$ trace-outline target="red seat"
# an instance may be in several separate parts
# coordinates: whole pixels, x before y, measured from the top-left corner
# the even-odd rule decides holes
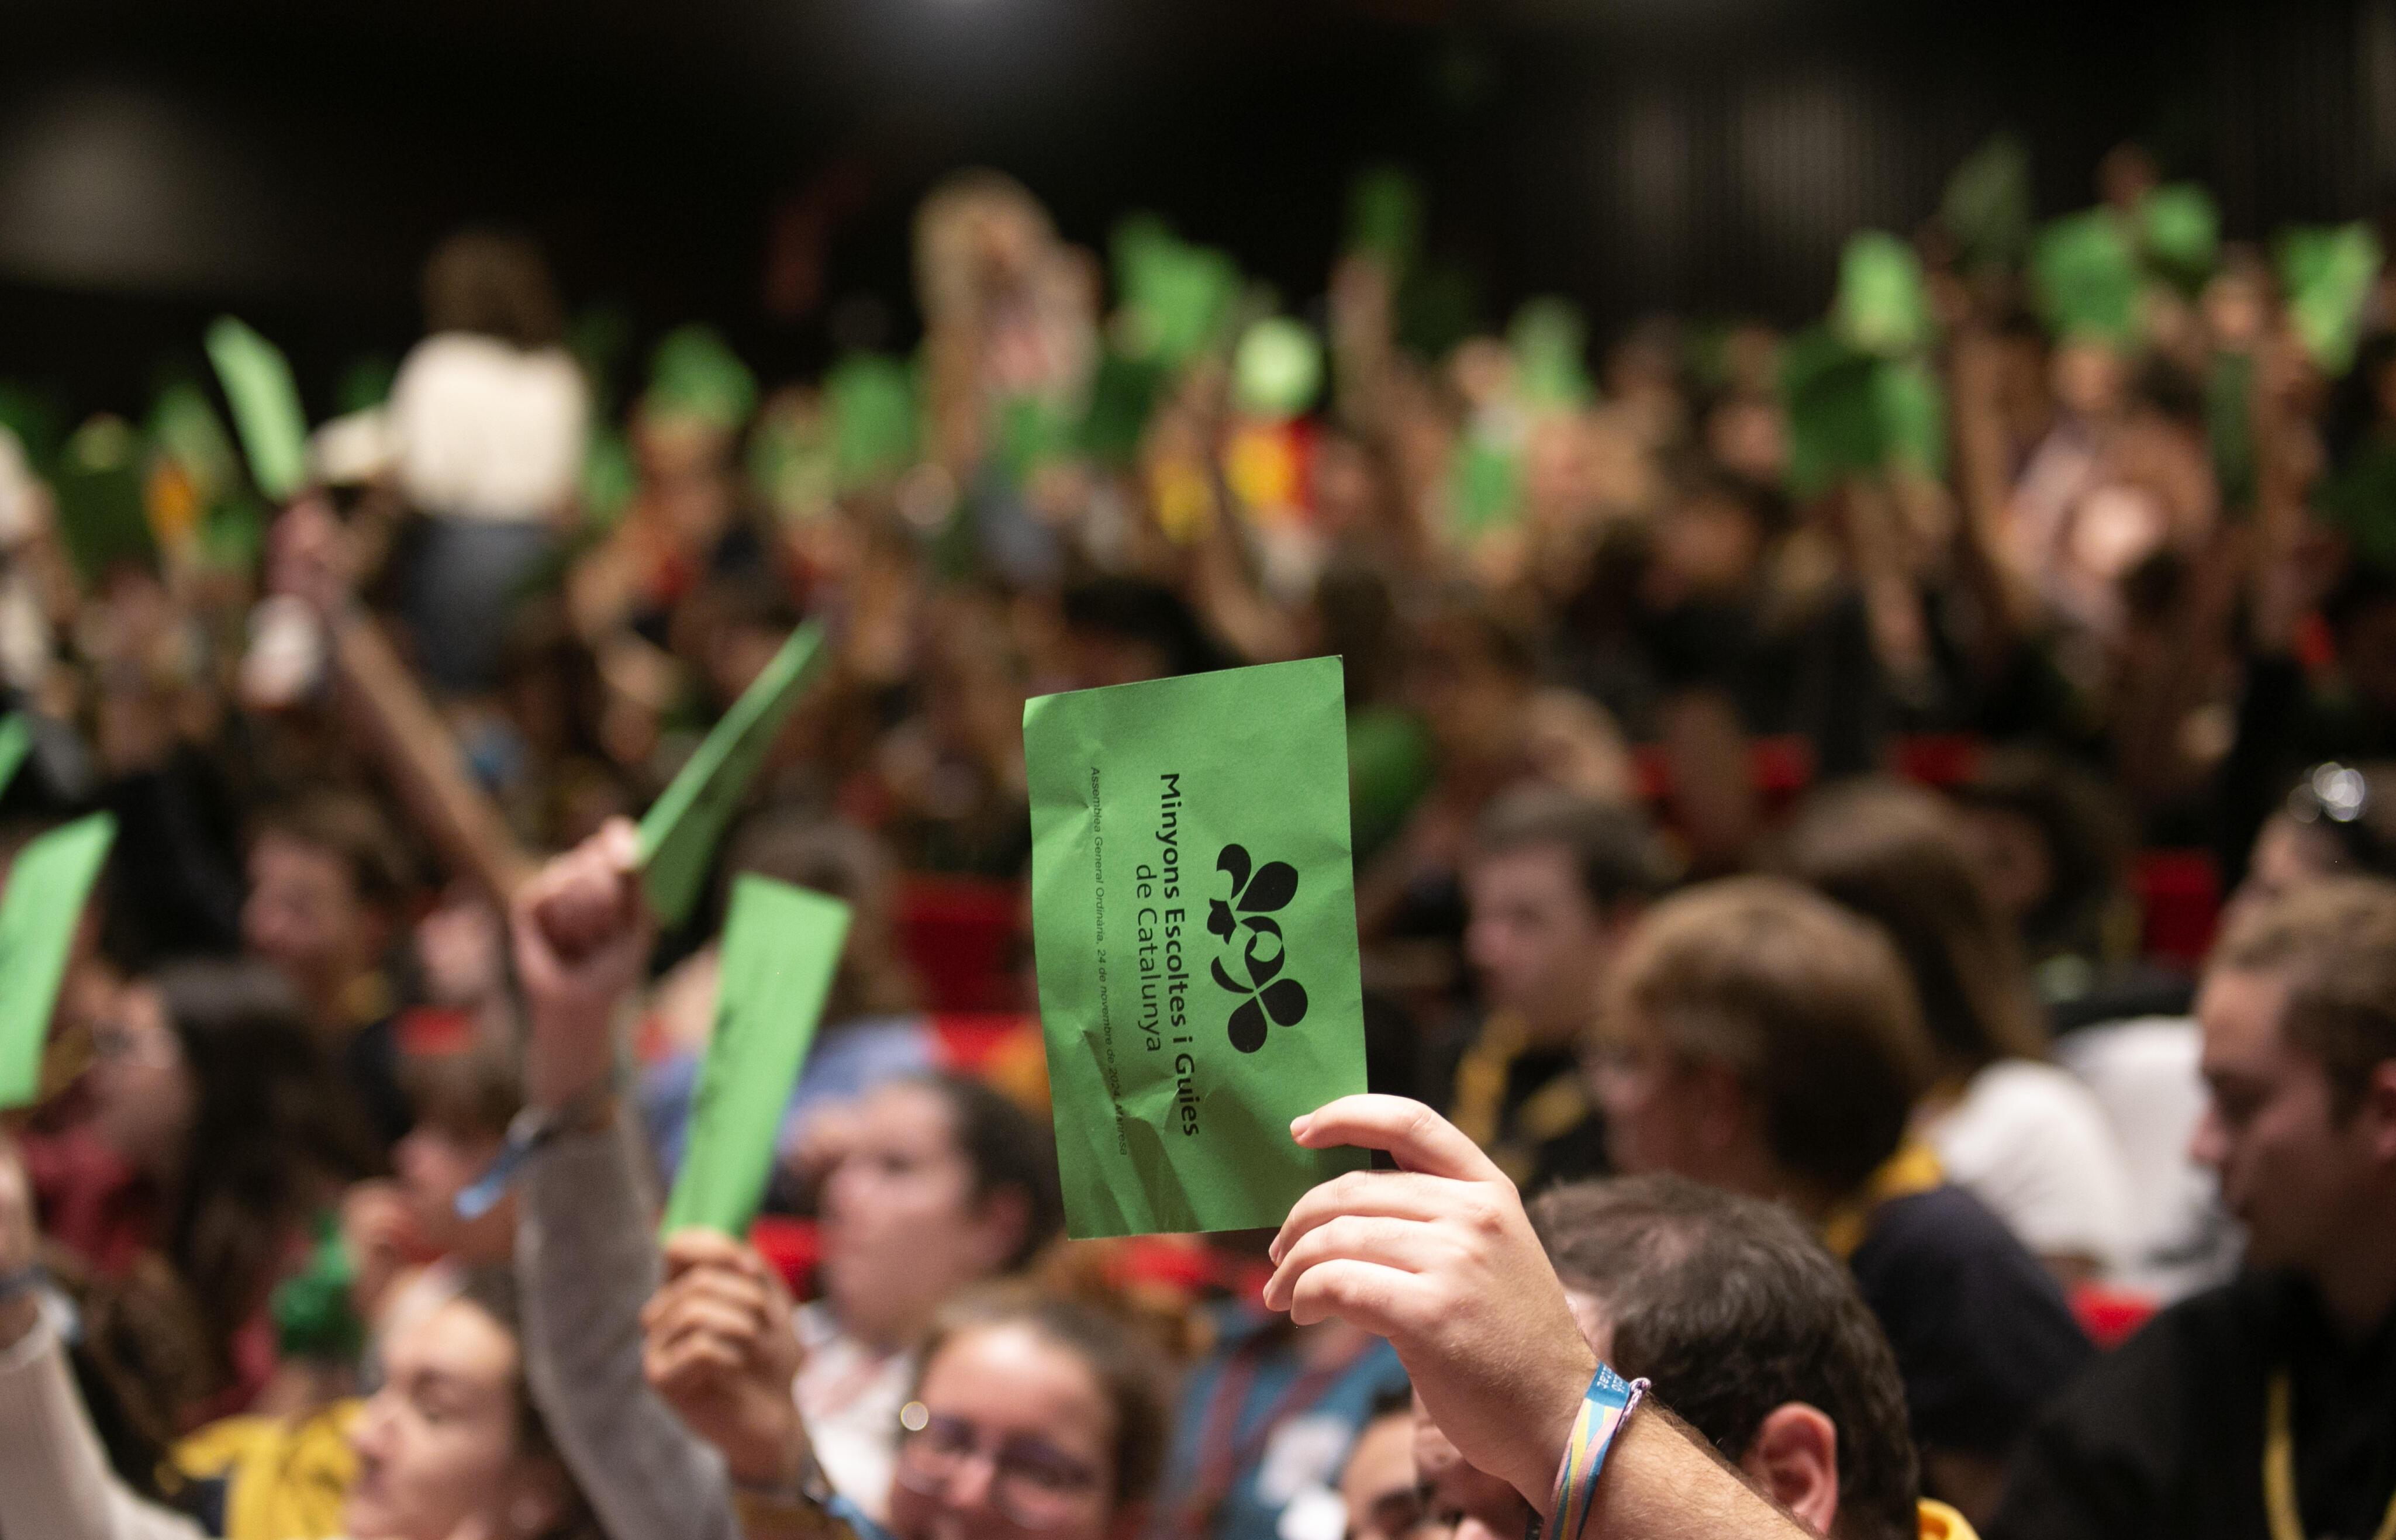
[[[925,989],[925,1008],[933,1011],[1005,1011],[1018,1004],[1015,972],[1023,894],[1019,883],[986,879],[913,874],[902,879],[896,912],[899,945]]]
[[[2136,859],[2134,882],[2142,914],[2142,945],[2145,955],[2176,962],[2192,970],[2199,966],[2209,949],[2217,925],[2223,897],[2219,870],[2212,855],[2203,850],[2164,850],[2142,851]]]

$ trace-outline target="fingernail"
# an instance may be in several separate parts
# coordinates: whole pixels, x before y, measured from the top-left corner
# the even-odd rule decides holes
[[[1293,1120],[1290,1128],[1291,1135],[1294,1139],[1302,1138],[1312,1114],[1302,1114]]]

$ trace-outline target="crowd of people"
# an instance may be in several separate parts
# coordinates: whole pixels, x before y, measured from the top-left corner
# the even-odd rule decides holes
[[[1569,305],[1535,301],[1501,335],[1448,332],[1412,185],[1370,177],[1311,324],[1154,219],[1126,220],[1101,263],[1003,176],[961,174],[926,198],[915,232],[921,348],[770,391],[706,328],[671,332],[636,378],[515,236],[460,234],[427,265],[425,340],[311,438],[304,485],[270,507],[198,383],[177,381],[139,428],[103,416],[62,434],[20,392],[0,392],[0,679],[32,749],[0,802],[0,861],[73,814],[106,809],[118,833],[70,950],[33,1107],[0,1117],[0,1540],[702,1540],[847,1533],[861,1540],[1474,1540],[1555,1526],[1599,1364],[1645,1385],[1604,1456],[1579,1535],[2357,1536],[2396,1528],[2396,287],[2366,227],[2223,243],[2206,198],[2125,146],[2100,168],[2098,206],[2030,234],[2020,168],[1995,145],[1911,240],[1858,236],[1819,325],[1639,324],[1594,357]],[[1299,1120],[1293,1139],[1383,1154],[1307,1195],[1278,1233],[1067,1241],[1031,964],[1023,703],[1035,695],[1329,653],[1343,659],[1369,1089]],[[842,897],[854,916],[754,1233],[658,1232],[715,1015],[725,894],[747,872]],[[825,622],[832,658],[770,752],[693,920],[662,929],[641,895],[635,817],[803,618]]]

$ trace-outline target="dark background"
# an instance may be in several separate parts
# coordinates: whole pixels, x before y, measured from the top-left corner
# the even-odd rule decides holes
[[[1840,241],[1860,225],[1909,230],[1930,212],[1951,166],[1993,129],[2011,126],[2032,145],[2042,213],[2087,205],[2097,156],[2127,136],[2216,190],[2231,236],[2257,236],[2288,220],[2376,216],[2396,191],[2396,0],[1969,5],[1936,0],[18,0],[0,55],[0,375],[51,390],[73,407],[140,408],[162,372],[196,366],[199,326],[233,306],[290,348],[313,408],[329,409],[338,371],[364,352],[393,358],[417,333],[416,272],[433,241],[465,221],[505,222],[543,239],[575,305],[615,304],[645,336],[686,318],[713,320],[771,377],[815,367],[840,345],[907,346],[914,338],[907,235],[913,203],[946,170],[993,164],[1030,183],[1072,238],[1098,244],[1122,212],[1149,207],[1231,251],[1301,307],[1320,291],[1351,173],[1373,160],[1408,164],[1429,183],[1434,251],[1474,271],[1489,315],[1537,291],[1576,297],[1604,335],[1652,309],[1801,319],[1824,305]]]

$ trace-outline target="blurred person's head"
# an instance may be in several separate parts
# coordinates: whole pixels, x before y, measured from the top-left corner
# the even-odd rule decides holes
[[[1404,669],[1405,701],[1427,726],[1444,766],[1509,763],[1521,754],[1529,706],[1537,685],[1533,643],[1524,630],[1479,598],[1458,595],[1415,626]]]
[[[1062,1226],[1054,1143],[1041,1124],[992,1087],[962,1076],[929,1074],[886,1082],[861,1101],[838,1160],[824,1182],[821,1203],[824,1291],[844,1329],[866,1340],[904,1343],[924,1328],[946,1301],[972,1283],[1024,1268]]]
[[[1786,1207],[1672,1176],[1653,1175],[1577,1183],[1551,1189],[1531,1204],[1530,1215],[1591,1348],[1622,1375],[1651,1379],[1656,1395],[1777,1502],[1836,1540],[1894,1540],[1915,1534],[1919,1480],[1902,1380],[1891,1348],[1850,1275]]]
[[[2224,909],[2223,929],[2232,929],[2243,911],[2339,875],[2396,878],[2396,765],[2326,763],[2304,772],[2257,833],[2243,878]]]
[[[1501,796],[1484,810],[1462,878],[1470,914],[1465,938],[1466,952],[1492,1008],[1513,1013],[1539,1041],[1567,1042],[1590,1024],[1607,961],[1644,907],[1664,885],[1663,862],[1653,831],[1641,813],[1542,787],[1525,787]]]
[[[1470,1464],[1431,1416],[1418,1395],[1414,1400],[1412,1456],[1429,1523],[1454,1540],[1511,1540],[1526,1532],[1534,1511],[1511,1484]]]
[[[1411,1394],[1402,1393],[1387,1402],[1377,1404],[1351,1445],[1339,1479],[1338,1491],[1348,1519],[1343,1540],[1412,1540],[1427,1522],[1428,1511],[1413,1457],[1414,1420]]]
[[[457,1213],[457,1196],[480,1179],[502,1149],[509,1126],[523,1104],[521,1076],[507,1055],[478,1045],[457,1052],[417,1057],[406,1068],[407,1089],[415,1120],[408,1134],[394,1147],[392,1159],[417,1237],[435,1252],[476,1263],[504,1263],[512,1255],[515,1209],[512,1189],[476,1219],[461,1219]]]
[[[822,1015],[828,1027],[862,1017],[897,1014],[912,1008],[917,993],[909,965],[899,949],[896,922],[898,874],[887,849],[874,833],[857,825],[788,808],[769,808],[743,821],[727,843],[725,904],[729,905],[729,883],[744,873],[761,875],[837,898],[850,905],[850,916],[841,961]]]
[[[298,990],[319,1026],[345,1025],[344,994],[379,965],[395,937],[407,888],[406,860],[386,819],[370,800],[357,794],[326,791],[305,794],[264,814],[250,842],[247,862],[249,890],[242,910],[243,935],[247,949],[274,967]]]
[[[343,1506],[343,1531],[354,1540],[453,1540],[470,1534],[496,1540],[597,1540],[599,1533],[564,1462],[553,1447],[525,1374],[515,1281],[503,1267],[474,1269],[453,1298],[398,1327],[383,1348],[383,1384],[361,1407],[350,1436],[359,1464]]]
[[[433,253],[424,271],[422,299],[428,329],[434,332],[467,332],[493,338],[526,350],[557,345],[564,336],[564,309],[539,246],[527,238],[488,231],[465,231],[446,238]]]
[[[2367,1329],[2396,1301],[2387,1238],[2396,1234],[2396,884],[2377,878],[2330,878],[2245,909],[2215,950],[2197,1002],[2210,1104],[2194,1139],[2192,1155],[2217,1174],[2224,1203],[2246,1228],[2246,1259],[2252,1267],[2290,1270],[2311,1279],[2347,1326]]]
[[[895,1540],[1007,1540],[1035,1533],[1057,1540],[1131,1540],[1143,1531],[1165,1457],[1170,1414],[1162,1355],[1154,1344],[1116,1318],[1080,1301],[1011,1290],[964,1297],[940,1314],[927,1340],[914,1393],[901,1415],[902,1437],[890,1501],[890,1529]]]
[[[2131,842],[2126,817],[2108,786],[2092,772],[2048,750],[2024,747],[1999,750],[1951,792],[1958,815],[1958,829],[1990,901],[2029,947],[2093,949],[2100,943],[2106,914],[2122,891]]]
[[[1738,1191],[1785,1200],[1820,1215],[1860,1188],[1900,1146],[1914,1100],[1926,1082],[1931,1050],[1897,951],[1879,930],[1805,887],[1774,877],[1716,882],[1664,900],[1650,909],[1618,955],[1606,986],[1597,1082],[1615,1161],[1626,1172],[1669,1171]]]
[[[292,989],[274,972],[256,963],[192,962],[171,966],[122,992],[116,1016],[94,1030],[95,1059],[87,1077],[94,1131],[122,1160],[153,1182],[165,1203],[158,1246],[188,1287],[220,1348],[260,1306],[298,1225],[368,1164],[342,1087]]]
[[[2003,1057],[2043,1055],[2044,1036],[2016,938],[1990,901],[1953,810],[1930,791],[1893,782],[1865,781],[1828,789],[1808,798],[1787,833],[1787,871],[1884,931],[1905,963],[1923,1021],[1946,1069],[1967,1074]]]
[[[1180,593],[1162,584],[1130,578],[1104,578],[1067,589],[1061,601],[1067,662],[1072,687],[1093,687],[1177,676],[1221,668],[1229,662]]]

